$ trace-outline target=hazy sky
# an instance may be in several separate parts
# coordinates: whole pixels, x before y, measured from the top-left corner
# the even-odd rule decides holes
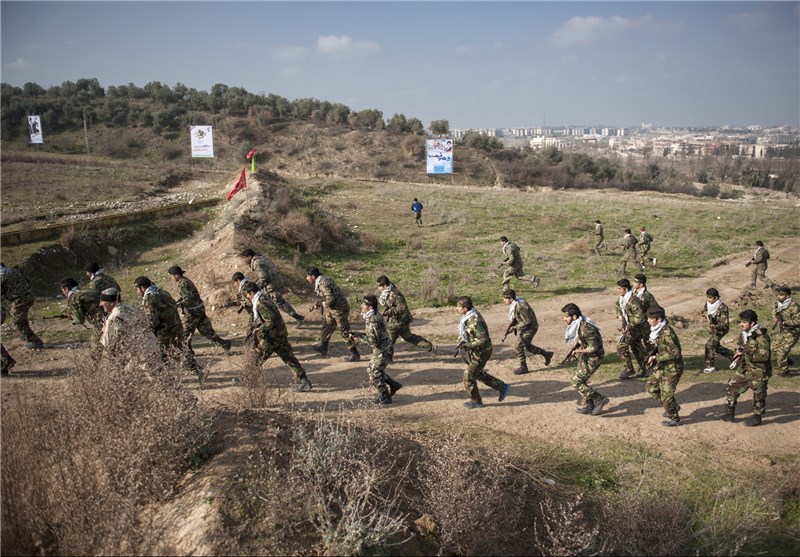
[[[178,82],[205,91],[217,82],[259,93],[272,93],[291,99],[309,97],[345,104],[354,110],[379,109],[387,120],[396,113],[419,118],[426,127],[434,119],[448,119],[451,128],[512,127],[571,124],[629,126],[650,122],[657,126],[800,125],[800,2],[108,2],[2,2],[2,81],[19,86],[30,81],[45,87],[83,78],[97,78],[102,86],[159,81],[172,87]]]

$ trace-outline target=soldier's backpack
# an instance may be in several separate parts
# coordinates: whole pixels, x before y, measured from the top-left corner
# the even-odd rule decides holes
[[[767,249],[765,247],[764,250],[764,259],[766,260],[770,259],[770,255]]]
[[[653,237],[648,233],[650,232],[645,232],[643,236],[643,242],[649,244],[653,242]]]

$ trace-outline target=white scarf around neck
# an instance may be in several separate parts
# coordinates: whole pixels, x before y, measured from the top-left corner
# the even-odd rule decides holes
[[[706,302],[706,308],[708,316],[714,317],[718,311],[722,303],[721,297],[719,298],[713,304]]]
[[[254,319],[257,321],[260,320],[257,307],[258,306],[258,302],[261,296],[264,292],[263,290],[259,290],[252,298],[252,306]]]
[[[468,340],[466,334],[466,322],[471,318],[475,316],[479,316],[479,314],[474,307],[463,316],[458,325],[458,336],[459,340],[465,342]]]
[[[510,305],[509,310],[508,316],[509,322],[513,321],[515,317],[515,311],[516,307],[519,302],[524,302],[524,299],[518,296],[514,300]]]
[[[599,327],[596,322],[586,316],[581,315],[578,319],[572,321],[567,327],[565,334],[565,342],[568,343],[573,340],[577,338],[580,326],[582,321],[584,321],[592,325],[599,330]]]
[[[749,331],[742,331],[741,336],[743,343],[746,344],[751,336],[752,337],[755,332],[761,328],[760,323],[757,323],[752,326]]]
[[[650,341],[655,342],[657,339],[661,331],[667,324],[667,319],[661,319],[659,323],[655,326],[651,327],[649,337]]]
[[[782,302],[778,302],[776,303],[776,307],[778,312],[781,312],[787,308],[792,301],[792,297],[788,298]]]

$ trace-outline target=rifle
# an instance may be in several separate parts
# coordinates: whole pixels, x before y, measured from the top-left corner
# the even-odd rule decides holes
[[[710,334],[714,334],[715,330],[715,326],[713,322],[712,321],[711,317],[706,311],[706,318],[708,323],[709,329]]]
[[[457,345],[454,351],[453,356],[454,358],[458,356],[460,351],[464,348],[465,344],[465,342],[464,341],[460,341]]]
[[[569,351],[561,362],[560,365],[564,365],[565,364],[574,358],[575,358],[575,354],[576,350],[580,348],[580,342],[577,342]]]
[[[750,267],[753,263],[753,261],[751,260],[746,263],[745,267]]]
[[[743,347],[739,347],[735,352],[734,356],[729,367],[732,370],[738,368],[745,355]]]
[[[72,319],[72,316],[61,313],[62,314],[51,315],[53,316],[46,316],[42,318],[44,319]]]
[[[509,334],[513,333],[515,335],[517,334],[516,327],[516,320],[515,320],[510,323],[501,340],[501,342],[504,342]]]
[[[773,325],[771,329],[773,332],[776,328],[780,331],[782,331],[784,322],[783,317],[781,312],[777,312],[775,318]]]

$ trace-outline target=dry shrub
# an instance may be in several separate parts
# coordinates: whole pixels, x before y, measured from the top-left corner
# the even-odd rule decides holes
[[[548,498],[540,503],[541,517],[534,520],[534,544],[537,549],[537,554],[547,556],[556,555],[593,555],[602,554],[605,548],[598,537],[600,529],[597,525],[590,524],[582,510],[582,498],[579,494],[574,500],[561,502]]]
[[[179,373],[173,365],[155,371],[148,377],[104,361],[99,363],[85,358],[77,362],[63,385],[63,392],[35,396],[32,390],[19,390],[13,400],[3,403],[2,472],[2,553],[7,554],[134,554],[146,552],[167,553],[162,532],[145,518],[148,505],[161,501],[170,494],[184,471],[210,440],[210,431],[197,410],[196,401],[180,384]]]
[[[441,279],[441,273],[438,268],[430,267],[422,272],[420,276],[420,296],[426,301],[434,301],[439,292],[439,287]]]
[[[573,222],[569,227],[570,230],[581,231],[588,231],[594,229],[594,224],[582,220],[578,220]]]
[[[380,250],[383,246],[383,243],[381,239],[377,234],[371,232],[367,232],[362,235],[362,244],[365,249],[372,251]]]
[[[239,407],[248,409],[259,408],[267,408],[276,406],[277,401],[281,398],[282,388],[275,372],[275,368],[263,369],[257,353],[248,342],[243,349],[243,362],[237,376],[241,389],[237,391],[237,402]]]
[[[357,272],[363,270],[363,263],[358,260],[346,260],[343,264],[343,268],[348,271],[353,272]]]
[[[280,239],[292,245],[300,247],[309,253],[316,253],[322,248],[322,238],[309,217],[300,211],[296,210],[292,210],[280,217],[275,224],[275,236]]]
[[[606,503],[602,512],[603,538],[608,549],[615,554],[628,555],[657,556],[686,555],[689,548],[688,544],[691,515],[680,499],[670,494],[666,495],[645,492],[640,490],[622,491],[617,498]]]
[[[584,240],[579,240],[566,244],[561,250],[567,253],[573,253],[584,254],[592,250],[591,248],[589,240],[583,239]]]

